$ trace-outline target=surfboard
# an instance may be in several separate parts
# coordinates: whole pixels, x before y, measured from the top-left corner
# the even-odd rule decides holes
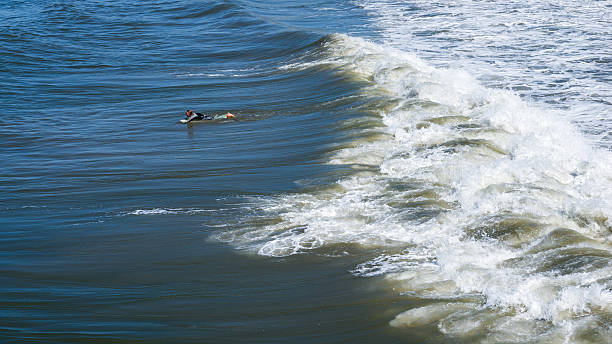
[[[189,123],[190,121],[194,121],[194,118],[196,122],[197,120],[197,116],[198,115],[194,114],[188,118],[184,119],[181,119],[180,122],[183,123]]]

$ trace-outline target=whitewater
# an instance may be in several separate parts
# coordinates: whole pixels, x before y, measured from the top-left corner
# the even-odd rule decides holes
[[[556,21],[555,5],[544,14],[536,3],[486,6],[469,1],[454,4],[383,1],[357,2],[371,12],[383,38],[376,41],[340,34],[328,35],[311,54],[280,68],[289,71],[327,69],[364,84],[361,96],[369,99],[371,115],[345,124],[346,128],[361,126],[360,136],[328,154],[327,164],[351,167],[352,171],[332,184],[300,193],[258,199],[260,210],[271,224],[253,227],[251,221],[233,225],[241,228],[221,233],[217,238],[265,256],[281,257],[299,254],[320,254],[332,256],[371,255],[350,272],[356,276],[383,279],[398,296],[423,301],[424,305],[397,314],[388,324],[401,329],[435,325],[441,333],[458,340],[491,343],[525,342],[548,343],[604,343],[612,336],[611,322],[612,310],[612,154],[610,150],[609,71],[581,78],[589,70],[564,70],[571,59],[609,64],[609,56],[593,57],[585,52],[593,43],[588,37],[581,41],[561,41],[559,49],[565,53],[555,56],[554,42],[569,27],[581,27],[575,12],[563,22]],[[507,50],[523,50],[527,35],[545,21],[562,33],[552,33],[523,59]],[[591,22],[592,27],[610,22],[606,2],[591,2],[581,10],[602,13],[601,22]],[[515,64],[539,62],[538,71],[524,71]],[[438,36],[421,39],[414,32],[441,32]],[[593,32],[609,41],[604,26]],[[573,2],[562,2],[566,9],[580,6]],[[532,43],[542,38],[534,34]]]

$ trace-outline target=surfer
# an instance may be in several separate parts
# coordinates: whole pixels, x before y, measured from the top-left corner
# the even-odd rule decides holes
[[[225,114],[212,116],[212,115],[193,112],[192,110],[186,110],[186,115],[185,113],[186,118],[185,122],[207,120],[228,119],[235,118],[235,115],[234,115],[229,112]]]
[[[212,116],[200,113],[196,113],[191,110],[186,110],[186,115],[185,113],[186,119],[187,123],[188,122],[196,120],[212,120],[213,118]]]

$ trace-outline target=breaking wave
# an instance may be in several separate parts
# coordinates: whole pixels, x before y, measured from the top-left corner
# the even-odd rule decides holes
[[[612,314],[612,258],[611,246],[612,214],[612,153],[593,148],[568,120],[553,111],[526,102],[512,92],[484,87],[465,71],[432,67],[416,56],[385,46],[343,35],[331,35],[322,42],[317,60],[295,61],[285,69],[327,68],[368,83],[363,92],[376,106],[379,124],[369,129],[376,134],[363,136],[328,154],[328,164],[349,166],[353,168],[337,182],[305,192],[260,200],[265,220],[245,220],[238,229],[217,234],[217,238],[262,255],[279,257],[309,252],[331,254],[357,246],[366,258],[351,273],[365,277],[380,276],[402,295],[426,300],[432,303],[397,315],[389,324],[398,328],[436,324],[441,332],[454,337],[467,339],[482,336],[488,342],[563,342],[566,338],[587,342],[610,337],[609,319]]]

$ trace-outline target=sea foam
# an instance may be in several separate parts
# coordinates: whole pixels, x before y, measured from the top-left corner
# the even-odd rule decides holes
[[[327,163],[356,166],[355,172],[334,185],[311,192],[277,197],[262,203],[262,210],[279,218],[274,224],[251,228],[231,238],[242,245],[251,245],[261,255],[286,256],[347,243],[386,252],[356,267],[353,273],[360,276],[383,275],[395,291],[429,300],[469,298],[475,300],[467,305],[440,303],[404,312],[389,323],[393,326],[419,326],[438,321],[442,332],[455,335],[481,333],[492,342],[523,341],[504,330],[504,326],[529,321],[542,321],[546,326],[526,327],[525,332],[547,341],[561,333],[571,336],[584,317],[591,317],[590,325],[610,316],[612,257],[610,242],[611,237],[612,161],[610,152],[593,148],[569,121],[554,111],[526,102],[510,91],[484,87],[466,71],[432,67],[414,55],[392,48],[345,35],[331,35],[324,41],[320,63],[357,80],[369,80],[372,86],[364,90],[365,96],[386,97],[395,105],[378,111],[383,128],[379,139],[356,140],[350,145],[331,154]],[[572,240],[564,241],[556,235],[560,229],[571,234]],[[310,61],[303,65],[294,64],[286,68],[312,68],[316,62]],[[542,251],[532,252],[541,242],[549,240],[550,246]]]

